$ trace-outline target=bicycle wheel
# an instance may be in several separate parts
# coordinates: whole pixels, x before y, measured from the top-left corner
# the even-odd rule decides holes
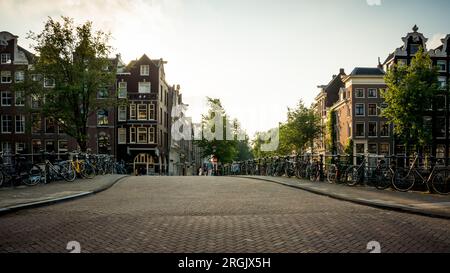
[[[327,171],[327,181],[332,184],[336,182],[337,174],[337,170],[335,165],[333,165],[335,164],[331,165],[329,169]]]
[[[72,168],[71,164],[67,164],[63,165],[60,165],[60,173],[63,178],[68,182],[73,182],[76,178],[76,173]]]
[[[32,165],[32,166],[25,174],[21,174],[21,182],[26,185],[29,186],[34,186],[41,182],[41,181],[44,177],[44,173],[42,169],[37,165]]]
[[[376,170],[375,177],[376,175],[375,186],[376,188],[380,190],[383,190],[389,188],[392,184],[392,180],[393,176],[391,170],[389,169],[378,169],[380,170]]]
[[[315,167],[310,167],[309,170],[309,178],[311,182],[315,182],[317,179],[317,171]]]
[[[415,181],[415,176],[412,172],[411,174],[408,169],[401,168],[397,168],[393,178],[392,183],[395,189],[402,192],[406,192],[412,189],[414,185]]]
[[[357,185],[361,178],[361,173],[358,167],[356,166],[350,166],[346,171],[344,176],[345,182],[348,186],[353,186]]]
[[[443,195],[448,195],[450,192],[450,181],[449,176],[446,170],[441,170],[436,172],[431,182],[432,189],[437,193]]]
[[[96,174],[95,171],[94,167],[90,164],[83,163],[81,169],[81,175],[85,178],[90,179],[94,178]]]

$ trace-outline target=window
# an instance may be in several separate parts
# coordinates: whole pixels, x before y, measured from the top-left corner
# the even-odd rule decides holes
[[[31,79],[32,81],[37,82],[41,80],[41,76],[36,74],[32,74],[34,75],[31,75]]]
[[[143,76],[148,76],[149,74],[150,66],[148,65],[141,65],[140,68],[140,75]]]
[[[438,60],[437,63],[438,71],[441,72],[446,72],[447,70],[447,62],[444,60]]]
[[[380,136],[383,137],[389,137],[390,133],[390,128],[389,124],[385,121],[381,121],[380,124]]]
[[[371,116],[377,116],[377,104],[368,104],[368,115]]]
[[[119,128],[118,131],[118,144],[126,144],[126,128]]]
[[[356,137],[364,137],[365,135],[365,124],[363,123],[356,123],[356,129],[355,133]]]
[[[48,134],[52,134],[56,133],[56,124],[54,120],[54,119],[49,118],[45,118],[45,133]]]
[[[147,120],[147,105],[145,104],[139,104],[138,107],[138,120]]]
[[[118,83],[118,98],[127,98],[127,82],[123,82],[123,81]]]
[[[39,109],[41,105],[41,101],[40,98],[36,95],[32,95],[31,98],[31,104],[32,108],[37,109],[38,107]]]
[[[15,149],[16,147],[16,153],[19,154],[25,152],[26,144],[24,143],[20,143],[16,142],[15,147],[16,145]]]
[[[97,140],[98,146],[98,153],[101,154],[109,154],[111,149],[111,146],[109,136],[108,136],[104,133],[100,133]]]
[[[379,153],[382,155],[389,155],[390,153],[390,145],[387,143],[381,143],[379,146]]]
[[[154,142],[155,144],[155,128],[153,127],[149,127],[149,138],[148,142],[153,144]]]
[[[33,139],[35,140],[32,140],[32,149],[33,153],[41,153],[42,149],[42,144],[41,140],[37,139]]]
[[[368,146],[368,153],[371,154],[378,154],[378,145],[375,143],[369,143]]]
[[[437,96],[436,95],[435,102],[435,109],[438,110],[445,110],[446,104],[446,97],[441,95]]]
[[[415,55],[419,50],[419,48],[422,46],[418,44],[410,44],[410,53],[411,55]]]
[[[15,131],[17,134],[21,134],[25,133],[25,116],[23,115],[16,115],[15,126]]]
[[[439,86],[441,89],[445,89],[447,85],[447,81],[446,77],[441,77],[443,76],[439,77],[438,76]]]
[[[135,127],[131,127],[130,130],[130,143],[136,143],[136,129]]]
[[[33,114],[32,117],[32,133],[36,134],[41,133],[42,124],[41,117],[37,114]]]
[[[1,119],[2,125],[2,133],[12,133],[12,116],[8,115],[2,115]]]
[[[445,117],[436,117],[436,137],[441,138],[445,138],[446,128],[446,121]]]
[[[15,94],[15,105],[18,106],[25,106],[25,92],[23,91],[16,91]]]
[[[358,154],[364,154],[365,152],[365,144],[360,143],[356,143],[358,144],[355,144],[356,152]]]
[[[1,75],[1,83],[10,83],[12,82],[11,71],[2,71],[0,75]]]
[[[424,128],[428,129],[426,130],[431,130],[432,128],[432,117],[428,116],[424,116],[426,117],[423,117],[423,124]]]
[[[97,113],[97,125],[100,126],[107,126],[109,123],[108,115],[108,111],[106,110],[99,110]]]
[[[149,106],[149,120],[156,120],[155,105],[152,103],[150,103]]]
[[[397,66],[406,66],[407,64],[407,60],[405,59],[398,59],[397,62]]]
[[[45,145],[45,151],[48,152],[55,152],[55,141],[51,140],[46,140]]]
[[[159,122],[161,125],[163,121],[163,117],[162,108],[160,108]]]
[[[136,105],[134,104],[130,104],[130,120],[136,120]]]
[[[119,106],[118,109],[118,120],[121,121],[126,121],[127,119],[127,107],[125,106]]]
[[[23,82],[25,79],[25,72],[23,71],[16,71],[15,74],[15,82],[18,83]]]
[[[48,88],[52,88],[55,87],[55,80],[51,78],[44,78],[44,87]]]
[[[368,122],[368,136],[371,137],[376,137],[377,135],[377,122]]]
[[[355,115],[358,116],[364,116],[365,114],[365,105],[360,103],[359,103],[355,105]]]
[[[108,98],[109,96],[109,92],[107,88],[100,88],[100,89],[97,94],[97,98],[104,99],[104,98]]]
[[[150,82],[139,82],[138,92],[141,93],[148,93],[152,92],[149,90],[151,90],[151,86]]]
[[[11,143],[7,142],[2,142],[2,151],[5,153],[10,153],[8,154],[12,153],[12,147]]]
[[[11,54],[9,53],[2,53],[1,56],[1,64],[11,64]]]
[[[369,88],[368,91],[368,98],[377,98],[377,89],[375,88]]]
[[[139,127],[138,129],[137,127],[137,141],[139,144],[148,143],[147,134],[147,128],[143,127]]]
[[[68,150],[68,141],[64,140],[59,140],[58,143],[58,152],[60,153],[69,151]]]
[[[12,93],[9,91],[2,91],[1,94],[1,106],[11,106],[12,104]]]
[[[364,98],[364,89],[362,88],[357,88],[355,92],[355,98]]]

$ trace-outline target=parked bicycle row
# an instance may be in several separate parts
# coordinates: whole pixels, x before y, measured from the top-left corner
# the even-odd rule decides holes
[[[127,170],[124,162],[116,162],[112,156],[108,155],[95,155],[77,152],[64,154],[44,153],[41,154],[42,160],[38,164],[31,160],[30,155],[18,154],[8,154],[0,152],[0,186],[5,185],[15,186],[20,185],[34,186],[40,183],[48,183],[53,181],[64,180],[72,183],[76,178],[91,179],[97,175],[114,174],[126,174]]]
[[[308,179],[312,181],[326,181],[330,183],[341,183],[349,186],[364,185],[373,186],[381,190],[389,188],[404,192],[412,190],[425,190],[429,192],[447,195],[450,191],[450,168],[441,164],[441,160],[430,156],[422,157],[416,154],[410,157],[402,156],[364,156],[334,155],[330,156],[314,155],[275,157],[238,162],[224,166],[223,171],[224,175],[250,175],[295,177],[299,179]]]

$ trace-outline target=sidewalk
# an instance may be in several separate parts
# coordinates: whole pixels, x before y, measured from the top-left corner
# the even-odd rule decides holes
[[[376,188],[360,186],[358,187],[351,187],[340,184],[332,184],[325,182],[312,182],[305,180],[301,180],[293,178],[257,176],[237,176],[246,178],[263,180],[297,188],[318,194],[342,200],[375,207],[400,211],[435,217],[450,219],[450,196],[446,196],[431,194],[420,192],[400,192],[392,190],[377,190]]]
[[[0,215],[6,213],[22,209],[31,208],[69,200],[98,193],[109,188],[119,181],[128,176],[124,175],[105,175],[101,176],[97,176],[92,179],[78,179],[73,182],[60,181],[47,184],[39,184],[33,187],[21,186],[13,188],[9,187],[4,187],[0,188]]]

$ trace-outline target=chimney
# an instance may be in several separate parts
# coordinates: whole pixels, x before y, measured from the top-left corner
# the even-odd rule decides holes
[[[345,69],[344,68],[340,68],[340,74],[344,75],[345,73]]]
[[[380,57],[378,57],[378,66],[376,66],[380,69],[383,69],[383,65],[382,65]]]

